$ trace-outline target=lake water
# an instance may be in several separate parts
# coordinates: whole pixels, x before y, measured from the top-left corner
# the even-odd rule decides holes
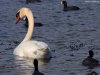
[[[45,74],[46,75],[85,75],[90,72],[92,71],[96,71],[99,75],[100,73],[100,68],[99,66],[92,69],[89,69],[81,64],[83,59],[87,57],[88,55],[88,50],[93,49],[94,53],[94,58],[98,59],[100,62],[100,3],[99,1],[95,2],[96,1],[92,2],[89,0],[67,0],[69,4],[67,5],[75,5],[79,6],[81,10],[77,11],[73,11],[63,12],[62,9],[61,0],[42,0],[42,2],[38,3],[31,3],[27,4],[26,5],[25,0],[0,0],[0,47],[0,75],[32,75],[33,71],[34,71],[33,60],[31,59],[15,58],[14,54],[13,56],[13,51],[16,46],[21,42],[24,37],[26,33],[26,29],[24,25],[24,22],[21,22],[16,25],[15,22],[15,16],[18,10],[22,7],[29,7],[32,11],[35,18],[35,22],[39,22],[43,24],[43,26],[39,27],[35,27],[32,39],[39,40],[46,42],[49,45],[51,53],[52,53],[52,58],[48,63],[43,61],[39,61],[39,70]]]

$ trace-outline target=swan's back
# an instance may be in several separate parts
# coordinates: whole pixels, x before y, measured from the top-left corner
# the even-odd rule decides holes
[[[48,56],[47,56],[49,52],[48,45],[45,43],[40,41],[36,41],[30,40],[32,41],[23,42],[19,45],[18,46],[14,51],[14,54],[19,56],[24,57],[37,58],[48,58]]]

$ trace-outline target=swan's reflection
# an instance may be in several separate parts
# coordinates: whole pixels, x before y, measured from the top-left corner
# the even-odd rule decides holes
[[[15,62],[14,60],[15,63],[17,72],[19,72],[18,75],[32,75],[32,74],[34,71],[34,63],[33,65],[34,59],[32,58],[24,58],[16,56],[15,57]],[[46,60],[47,59],[38,59],[38,64],[39,68],[43,69],[46,68],[42,66],[46,66],[48,63],[49,61],[50,63],[50,59]]]
[[[22,68],[33,68],[34,67],[33,62],[34,59],[32,58],[23,58],[21,57],[15,56],[15,64],[21,67]],[[50,59],[38,59],[39,65],[46,64],[49,62],[50,62],[51,57]]]

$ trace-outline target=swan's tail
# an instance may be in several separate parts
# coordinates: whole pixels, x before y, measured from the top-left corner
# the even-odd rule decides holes
[[[43,57],[47,59],[52,57],[51,53],[49,48],[44,48],[40,50],[44,52],[44,53]]]

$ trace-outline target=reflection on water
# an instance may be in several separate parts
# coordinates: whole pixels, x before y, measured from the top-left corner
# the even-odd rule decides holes
[[[34,64],[33,63],[34,59],[30,58],[24,58],[18,57],[16,56],[14,60],[14,65],[15,63],[16,67],[15,69],[20,73],[17,74],[21,75],[19,74],[24,75],[32,75],[32,74],[34,71]],[[40,69],[42,69],[44,68],[40,65],[42,65],[46,66],[47,62],[48,64],[50,60],[48,60],[38,59],[38,63],[40,63],[38,65]]]
[[[100,3],[92,3],[92,4],[84,2],[83,0],[71,1],[73,0],[68,0],[69,5],[75,5],[80,7],[82,9],[76,12],[72,11],[68,12],[63,12],[62,9],[62,5],[60,4],[61,0],[40,0],[43,2],[36,3],[32,3],[26,4],[24,1],[26,0],[11,0],[13,1],[5,0],[0,0],[0,8],[1,6],[0,13],[0,60],[0,75],[32,75],[33,71],[34,71],[33,60],[34,59],[24,58],[14,57],[13,52],[13,51],[20,42],[21,42],[25,35],[26,31],[26,30],[25,26],[23,22],[20,22],[19,25],[16,25],[15,22],[15,15],[19,8],[23,7],[28,7],[32,10],[33,14],[35,17],[35,23],[38,22],[43,24],[42,26],[38,27],[35,26],[34,28],[34,32],[32,38],[32,39],[36,40],[40,40],[46,42],[49,46],[51,50],[52,56],[53,56],[51,60],[49,61],[39,60],[39,70],[45,74],[46,75],[85,75],[93,71],[98,72],[96,73],[100,74],[100,66],[96,67],[93,69],[87,69],[89,68],[82,65],[82,60],[87,57],[88,53],[87,54],[88,50],[93,49],[95,53],[95,57],[94,58],[98,59],[100,61],[100,14]]]
[[[34,59],[30,58],[24,58],[16,56],[15,59],[15,63],[16,65],[20,65],[21,68],[25,68],[26,66],[26,68],[31,67],[33,67],[33,63]],[[38,59],[39,65],[45,64],[49,63],[50,59],[46,60],[47,59]]]

